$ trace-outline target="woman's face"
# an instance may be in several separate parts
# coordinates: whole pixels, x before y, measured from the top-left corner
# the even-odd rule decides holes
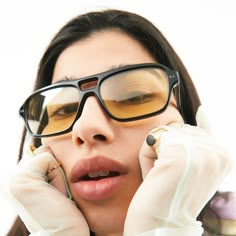
[[[58,161],[62,163],[74,200],[86,218],[91,230],[95,232],[99,235],[105,235],[122,232],[127,210],[131,200],[135,192],[142,182],[142,179],[138,157],[140,148],[150,130],[161,124],[168,124],[172,122],[183,122],[182,118],[176,108],[176,103],[173,95],[167,109],[162,114],[149,118],[137,121],[127,122],[119,122],[112,119],[104,112],[95,97],[89,96],[86,101],[81,115],[74,125],[73,130],[67,134],[43,139],[42,142],[50,147]],[[140,43],[125,34],[118,31],[102,31],[94,34],[90,37],[81,41],[77,42],[65,49],[59,57],[56,63],[53,76],[53,83],[60,81],[63,78],[80,78],[102,72],[118,66],[142,63],[156,63],[153,57],[145,50]]]

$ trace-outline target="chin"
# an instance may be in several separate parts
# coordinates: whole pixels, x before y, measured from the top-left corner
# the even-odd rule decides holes
[[[97,209],[100,207],[97,207],[93,210],[85,213],[85,216],[87,220],[90,230],[98,235],[105,235],[119,233],[123,234],[124,223],[125,221],[128,206],[125,210],[123,205],[122,208],[120,204],[118,206],[112,207],[108,209],[107,207],[101,206],[102,209]]]
[[[100,236],[110,235],[114,234],[123,235],[124,224],[129,206],[135,193],[139,187],[141,183],[141,175],[136,174],[131,175],[127,174],[128,175],[124,175],[122,184],[118,185],[118,187],[111,190],[109,194],[105,194],[96,198],[88,197],[81,196],[78,191],[76,187],[71,188],[74,199],[85,218],[88,224],[91,231]]]

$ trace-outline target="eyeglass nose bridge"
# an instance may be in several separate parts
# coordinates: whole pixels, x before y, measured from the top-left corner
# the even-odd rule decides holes
[[[93,90],[97,88],[98,87],[98,83],[99,79],[98,77],[92,77],[82,80],[78,81],[78,86],[81,92],[82,91]]]
[[[73,126],[79,118],[80,118],[83,111],[83,109],[88,97],[93,96],[96,98],[100,106],[104,109],[104,107],[99,94],[99,86],[100,78],[98,77],[93,77],[86,78],[78,81],[77,84],[77,88],[80,95],[79,96],[79,105],[76,116],[73,122],[70,127],[70,131],[71,130]]]
[[[80,94],[79,105],[78,111],[74,122],[78,119],[79,119],[81,115],[86,101],[88,97],[93,96],[96,98],[100,106],[104,109],[103,103],[100,97],[99,92],[100,81],[101,79],[99,77],[95,76],[96,77],[91,77],[83,79],[84,80],[79,80],[77,85]]]
[[[83,89],[82,91],[79,87],[80,92],[79,107],[74,121],[72,125],[73,126],[75,122],[79,119],[83,111],[84,106],[86,102],[88,97],[94,96],[97,100],[99,104],[102,108],[103,110],[104,108],[103,104],[99,95],[98,88],[98,83],[97,85],[93,87],[88,89]]]

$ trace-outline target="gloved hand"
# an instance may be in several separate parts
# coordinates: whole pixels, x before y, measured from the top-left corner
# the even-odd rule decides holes
[[[171,235],[175,236],[180,235],[189,235],[193,236],[202,234],[201,222],[196,221],[197,216],[208,201],[214,194],[231,168],[232,162],[225,148],[220,145],[205,131],[207,122],[200,110],[197,115],[198,127],[182,124],[173,123],[167,126],[162,126],[152,131],[151,134],[159,136],[159,140],[155,148],[148,146],[145,141],[140,152],[140,162],[144,180],[131,202],[127,214],[124,231],[126,236],[141,235]],[[144,232],[152,232],[152,229],[155,234],[149,233],[145,234]]]
[[[17,212],[25,224],[31,235],[37,235],[74,236],[80,235],[83,236],[88,236],[90,235],[88,226],[86,220],[73,201],[71,200],[69,191],[64,173],[61,167],[58,167],[58,163],[53,156],[48,147],[43,146],[33,152],[34,156],[26,153],[23,158],[19,163],[15,175],[12,177],[9,188],[11,200]]]

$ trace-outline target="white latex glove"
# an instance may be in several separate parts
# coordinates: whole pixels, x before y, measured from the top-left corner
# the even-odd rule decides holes
[[[70,195],[65,176],[61,166],[48,173],[49,170],[57,164],[57,162],[50,151],[48,147],[43,146],[34,151],[34,156],[26,153],[18,165],[15,175],[11,178],[10,187],[11,201],[17,212],[31,234],[32,235],[40,235],[47,236],[45,235],[66,236],[88,236],[90,235],[88,226],[86,221],[82,214],[77,207],[74,202],[70,199]]]
[[[201,110],[197,113],[198,127],[174,123],[167,126],[160,126],[168,131],[161,132],[159,142],[156,148],[148,146],[145,141],[140,152],[140,163],[144,180],[131,202],[127,215],[124,232],[126,236],[141,235],[157,235],[190,236],[201,235],[203,231],[201,223],[196,221],[198,215],[208,201],[214,194],[222,181],[231,168],[232,162],[225,148],[220,145],[205,131],[207,129],[207,121]],[[150,132],[155,135],[156,130]],[[154,160],[157,156],[158,160]]]

